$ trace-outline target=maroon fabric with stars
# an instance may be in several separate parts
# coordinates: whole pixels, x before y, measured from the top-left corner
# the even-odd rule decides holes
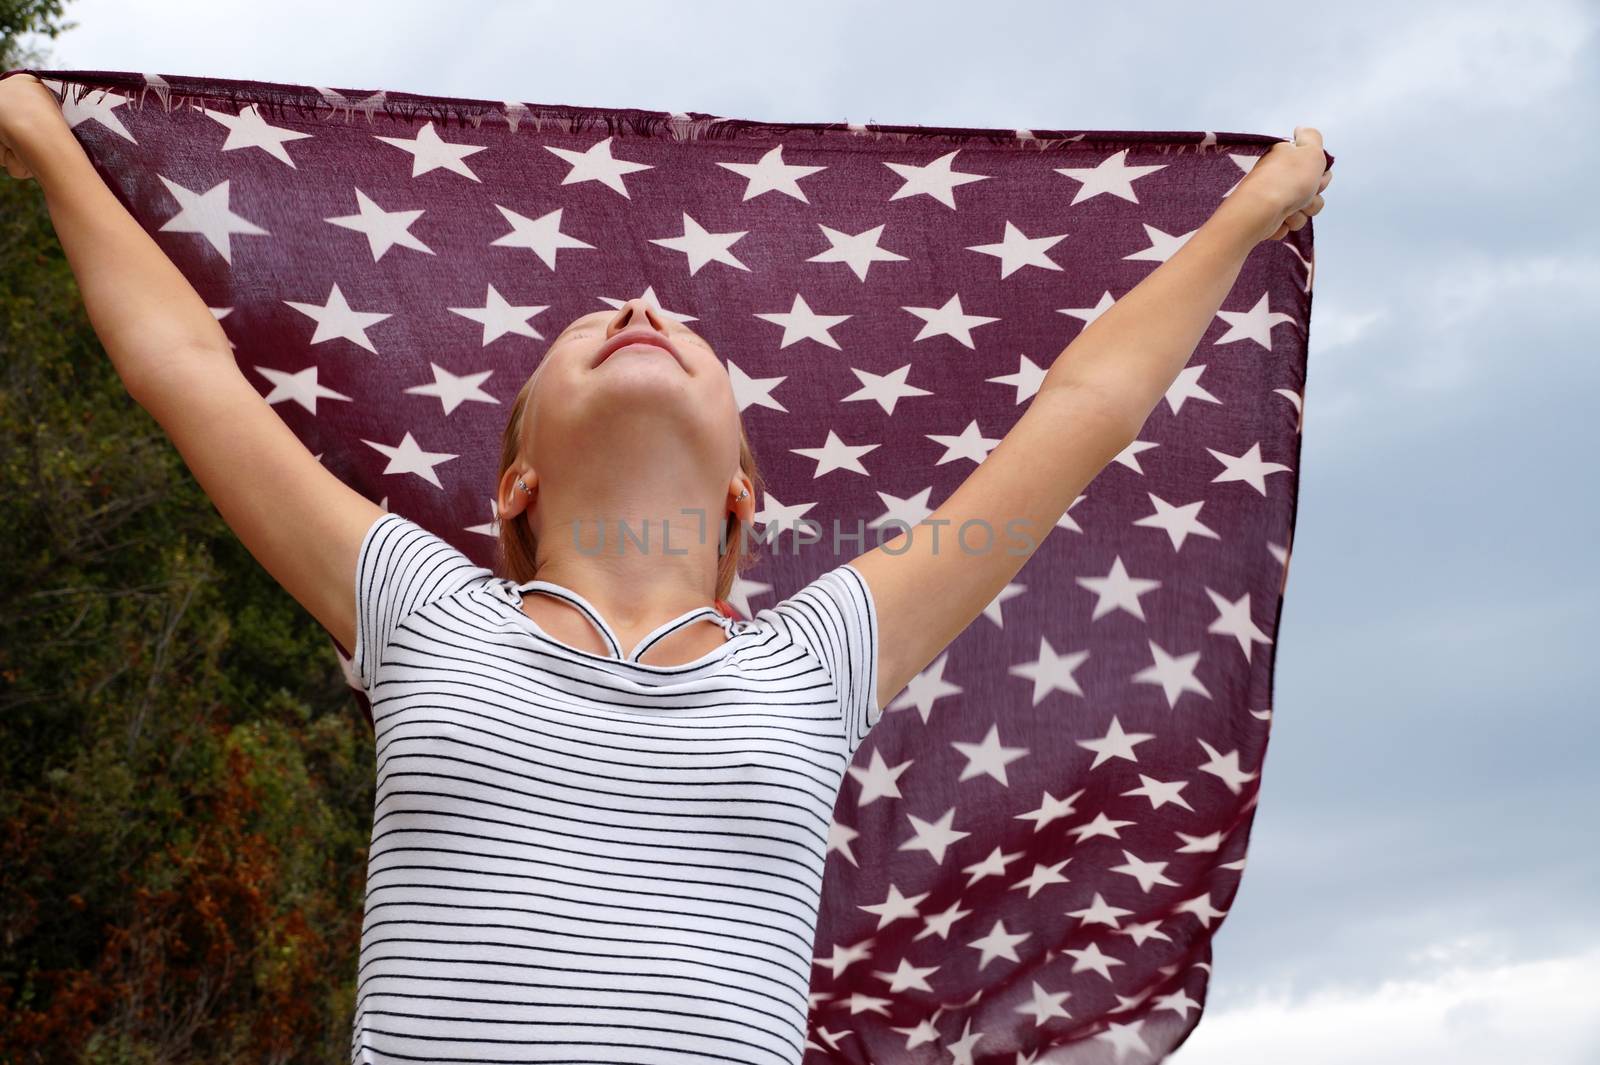
[[[864,541],[801,546],[785,531],[729,597],[744,618],[902,527],[942,502],[1022,414],[1056,353],[1182,244],[1277,138],[1192,132],[1046,131],[761,123],[705,115],[567,107],[108,71],[33,71],[50,84],[94,165],[219,316],[242,369],[300,439],[342,480],[491,565],[494,468],[508,404],[554,334],[572,318],[642,295],[707,337],[725,359],[768,485],[759,520],[807,519],[865,533]],[[1253,250],[1212,326],[1134,444],[1094,480],[1004,593],[893,702],[861,747],[838,800],[816,945],[807,1062],[1158,1062],[1200,1021],[1212,941],[1238,890],[1269,731],[1274,654],[1295,513],[1314,238],[1311,226]]]

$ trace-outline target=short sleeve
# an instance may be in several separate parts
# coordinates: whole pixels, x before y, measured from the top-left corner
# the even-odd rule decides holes
[[[371,692],[385,651],[401,622],[424,605],[492,576],[492,571],[479,566],[446,541],[399,514],[386,513],[376,519],[364,537],[356,568],[356,630],[352,664],[364,690]]]
[[[796,641],[811,651],[821,662],[833,682],[841,709],[842,721],[849,750],[853,755],[882,714],[877,702],[878,672],[878,617],[871,591],[862,574],[847,562],[824,573],[786,599],[757,613],[757,617],[776,614]]]

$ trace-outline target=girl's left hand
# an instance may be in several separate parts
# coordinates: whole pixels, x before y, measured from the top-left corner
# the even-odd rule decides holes
[[[1316,128],[1296,126],[1292,142],[1278,141],[1262,156],[1230,196],[1238,196],[1242,193],[1262,204],[1266,213],[1263,239],[1280,239],[1288,233],[1303,228],[1312,216],[1320,212],[1325,202],[1320,194],[1331,183],[1332,175],[1328,169],[1320,132]]]

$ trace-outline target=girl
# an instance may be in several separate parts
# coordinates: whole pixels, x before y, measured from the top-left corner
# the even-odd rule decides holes
[[[994,599],[1098,471],[1130,443],[1189,357],[1256,243],[1300,229],[1321,207],[1330,176],[1315,128],[1273,146],[1187,243],[1066,346],[1012,431],[923,524],[834,568],[746,622],[713,607],[732,587],[761,484],[725,367],[707,340],[640,300],[577,318],[553,340],[511,407],[496,486],[500,547],[498,571],[480,567],[438,536],[371,503],[326,471],[239,372],[226,336],[199,296],[99,179],[46,88],[30,74],[0,80],[0,152],[11,176],[38,178],[94,327],[131,396],[156,418],[247,550],[346,648],[373,707],[378,774],[352,1060],[738,1061],[794,1065],[804,1054],[813,945],[833,807],[846,767],[887,703]],[[950,535],[969,520],[1004,529],[1027,550],[957,551]]]

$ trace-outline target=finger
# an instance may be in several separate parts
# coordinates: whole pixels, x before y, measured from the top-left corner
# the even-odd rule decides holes
[[[1323,143],[1321,134],[1315,127],[1305,126],[1295,126],[1293,141],[1296,146],[1314,146],[1320,149]]]

